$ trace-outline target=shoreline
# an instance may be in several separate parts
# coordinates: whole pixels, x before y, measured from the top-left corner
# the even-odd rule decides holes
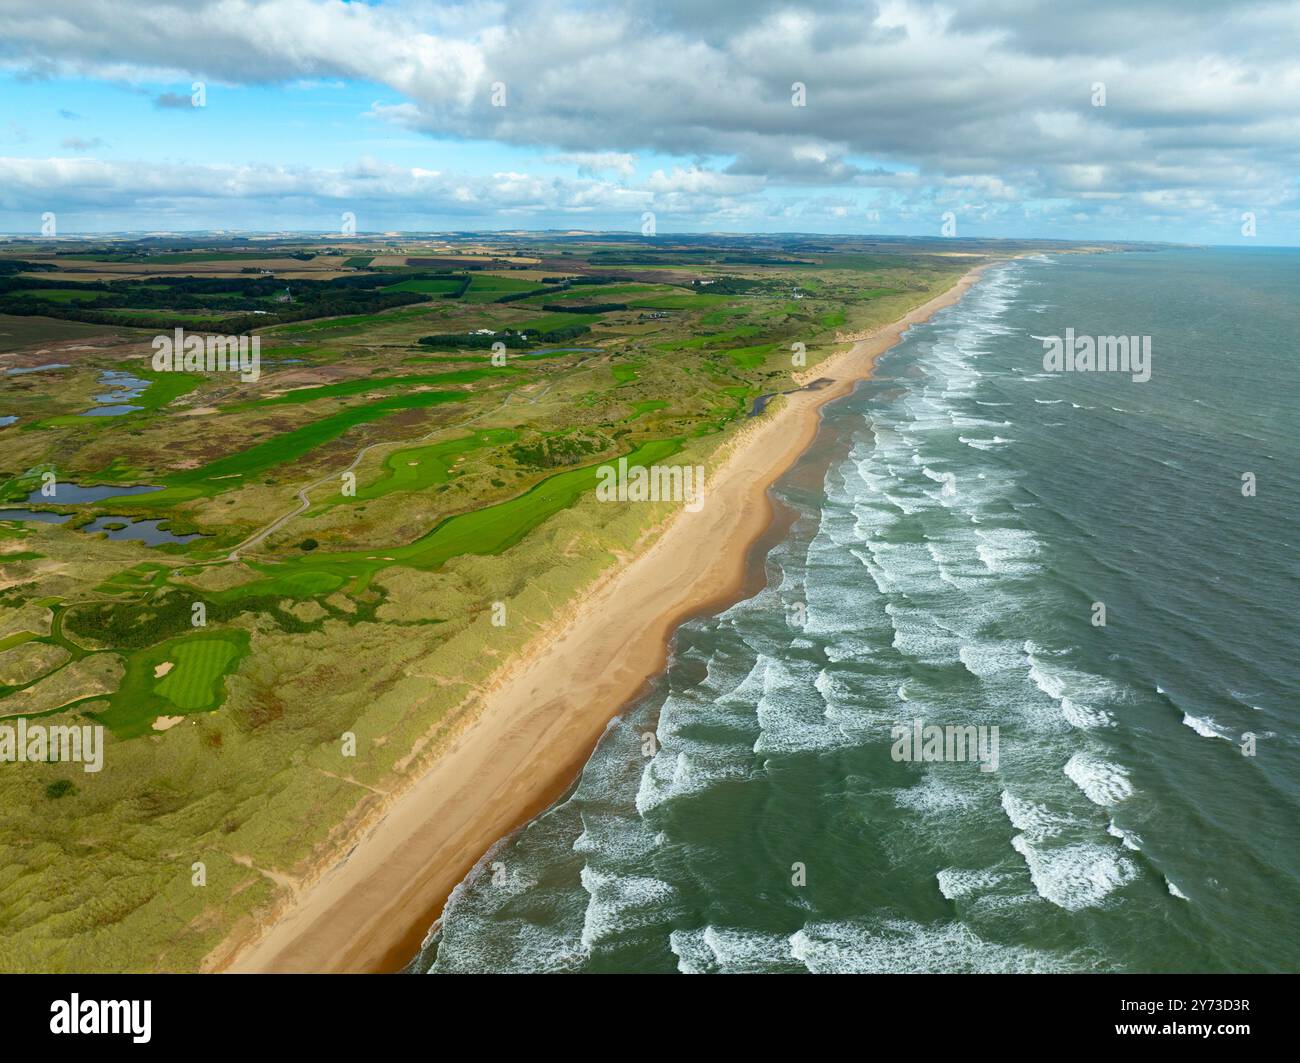
[[[448,897],[490,847],[554,803],[576,779],[608,724],[666,666],[672,636],[682,622],[734,602],[755,578],[752,559],[772,546],[775,512],[769,488],[812,446],[820,427],[822,406],[850,392],[907,329],[960,300],[991,262],[969,269],[950,288],[887,325],[840,340],[852,345],[794,378],[799,387],[823,378],[829,383],[784,394],[768,413],[753,419],[717,455],[707,504],[694,513],[681,509],[630,563],[607,572],[557,624],[557,630],[507,666],[482,696],[480,711],[420,777],[395,796],[383,814],[287,902],[287,909],[243,942],[230,939],[213,953],[207,969],[233,972],[388,972],[399,970],[415,956]],[[727,550],[710,552],[706,544],[727,544]]]

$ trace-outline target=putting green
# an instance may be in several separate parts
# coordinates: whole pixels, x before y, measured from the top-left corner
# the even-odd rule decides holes
[[[119,689],[109,697],[109,708],[92,716],[121,739],[151,733],[153,722],[160,716],[210,711],[220,707],[225,695],[223,680],[249,651],[249,633],[242,630],[232,629],[214,633],[200,632],[169,639],[131,654],[126,660],[125,672]]]
[[[174,666],[155,686],[155,692],[166,698],[180,709],[190,711],[213,707],[218,703],[220,692],[216,683],[225,673],[228,666],[240,655],[238,646],[223,639],[214,638],[190,641],[176,646]]]

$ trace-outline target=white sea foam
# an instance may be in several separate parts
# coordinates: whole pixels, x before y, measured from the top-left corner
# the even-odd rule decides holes
[[[645,876],[623,875],[597,870],[585,864],[580,874],[581,882],[589,897],[580,939],[583,947],[588,949],[621,931],[656,922],[666,917],[666,905],[674,896],[675,890],[663,880]]]
[[[983,939],[970,928],[958,922],[925,925],[908,920],[884,919],[869,923],[813,921],[790,937],[788,945],[791,956],[813,973],[1033,973],[1079,969],[1079,962],[1072,956],[995,943]]]
[[[1081,752],[1073,755],[1063,768],[1064,772],[1084,793],[1095,804],[1105,807],[1119,803],[1131,796],[1134,790],[1127,772],[1122,767],[1085,752]]]
[[[1101,905],[1110,894],[1132,881],[1138,874],[1130,860],[1099,844],[1081,843],[1052,848],[1037,846],[1024,834],[1012,838],[1012,846],[1024,857],[1035,889],[1042,898],[1066,910],[1073,911]]]
[[[982,439],[964,436],[958,436],[960,442],[971,448],[983,451],[990,451],[999,449],[1006,444],[1014,441],[997,435],[989,439]]]
[[[1219,730],[1219,725],[1210,717],[1197,717],[1185,712],[1182,721],[1184,725],[1190,728],[1203,737],[1212,738],[1220,738],[1228,741],[1232,740]]]
[[[642,814],[670,800],[702,792],[727,779],[744,779],[749,773],[743,765],[720,761],[708,762],[700,756],[681,752],[666,757],[662,750],[646,765],[636,797],[636,809]]]
[[[952,900],[963,898],[975,893],[985,891],[1004,883],[1007,877],[1005,873],[987,869],[944,868],[937,872],[936,877],[940,891],[945,898]]]
[[[1032,533],[1023,529],[987,526],[974,529],[980,540],[976,553],[990,572],[1002,575],[1016,576],[1032,574],[1039,569],[1034,559],[1039,551],[1037,541]]]
[[[1107,828],[1107,833],[1119,839],[1126,848],[1135,851],[1141,851],[1142,840],[1136,833],[1120,827],[1111,819]]]
[[[1001,795],[1002,807],[1013,827],[1033,841],[1044,840],[1055,836],[1074,822],[1070,817],[1054,812],[1045,805],[1017,797],[1008,791],[1003,791]]]
[[[607,857],[620,865],[631,865],[648,857],[656,844],[640,817],[626,813],[598,812],[585,808],[581,814],[583,830],[572,843],[573,853]],[[612,787],[595,791],[599,794],[611,792]]]
[[[969,788],[969,779],[964,780],[968,785],[964,788],[958,785],[954,777],[946,778],[932,770],[927,772],[921,782],[914,786],[896,791],[893,798],[898,807],[909,809],[923,816],[943,815],[948,816],[955,812],[973,808],[978,804],[979,796],[974,790]]]
[[[445,934],[430,973],[555,973],[581,970],[590,954],[575,943],[564,933],[520,920],[507,921],[498,916],[489,921],[466,917],[458,922],[454,934]],[[500,940],[507,936],[509,949],[500,948]]]
[[[978,428],[995,428],[1010,427],[1012,422],[1006,420],[994,421],[984,418],[980,418],[952,415],[951,420],[952,426],[959,429]]]
[[[669,948],[678,958],[678,970],[682,973],[761,973],[793,968],[787,936],[740,929],[706,926],[698,929],[672,931],[669,936]]]
[[[764,669],[762,690],[755,707],[760,733],[752,746],[755,754],[786,753],[808,750],[824,750],[854,744],[841,726],[826,714],[830,707],[820,695],[811,666],[764,656],[761,660]],[[839,705],[842,715],[847,706]]]
[[[659,749],[643,769],[635,802],[637,810],[642,814],[664,802],[701,792],[720,781],[748,777],[752,762],[749,749],[755,728],[753,705],[760,695],[766,670],[764,657],[760,655],[738,681],[734,679],[737,661],[723,661],[724,654],[718,651],[710,659],[710,675],[697,692],[689,690],[669,696],[661,706],[657,733]],[[711,734],[717,734],[720,723],[736,735],[732,742],[706,741],[693,737],[696,727],[703,719],[712,724]]]
[[[1061,710],[1067,721],[1073,726],[1080,729],[1089,729],[1113,725],[1113,721],[1109,714],[1103,710],[1097,709],[1067,697],[1061,697],[1060,703]]]
[[[1124,689],[1105,678],[1066,667],[1049,658],[1048,652],[1031,640],[1027,640],[1023,647],[1025,659],[1029,662],[1029,678],[1040,691],[1055,701],[1060,702],[1063,714],[1072,725],[1080,727],[1102,726],[1111,723],[1109,714],[1093,705],[1096,701],[1111,702],[1122,700],[1126,695]],[[1064,702],[1068,700],[1070,704],[1068,710]]]

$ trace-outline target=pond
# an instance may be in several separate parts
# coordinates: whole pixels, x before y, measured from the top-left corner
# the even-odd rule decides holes
[[[66,363],[48,363],[46,364],[29,367],[13,367],[5,369],[6,375],[19,375],[71,367]]]
[[[100,373],[100,384],[112,390],[94,396],[95,401],[99,406],[83,412],[80,416],[117,416],[143,409],[143,407],[130,404],[130,400],[138,398],[149,385],[148,381],[136,377],[126,372],[117,370],[105,370]]]
[[[132,518],[127,516],[108,515],[98,517],[76,530],[92,534],[102,532],[110,539],[141,542],[148,546],[156,546],[168,543],[184,544],[203,536],[199,533],[177,535],[161,525],[167,524],[166,518]],[[71,519],[73,515],[20,508],[0,509],[0,520],[33,521],[55,524],[63,524]]]
[[[41,489],[32,490],[24,501],[35,504],[77,504],[97,502],[107,498],[144,494],[163,490],[161,486],[145,485],[102,485],[84,486],[69,482],[55,482],[53,495],[43,494]]]
[[[71,515],[58,513],[25,509],[0,509],[0,520],[31,520],[56,524],[61,524],[71,519]]]
[[[167,543],[187,543],[202,536],[198,533],[177,535],[160,526],[166,521],[160,518],[145,518],[132,520],[126,516],[100,516],[78,530],[88,533],[104,532],[109,539],[138,541],[150,546],[155,546]],[[125,527],[106,527],[125,523]]]

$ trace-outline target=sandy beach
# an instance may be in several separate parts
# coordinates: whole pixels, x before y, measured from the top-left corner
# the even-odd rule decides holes
[[[288,900],[280,917],[253,937],[213,953],[211,969],[238,972],[375,972],[396,970],[410,960],[451,892],[488,847],[552,803],[575,778],[611,718],[664,666],[671,634],[684,619],[733,601],[746,584],[747,560],[774,515],[768,489],[805,451],[817,434],[821,408],[869,375],[876,359],[910,327],[958,300],[977,279],[979,266],[965,274],[952,288],[891,324],[845,341],[850,346],[808,371],[799,382],[827,381],[816,388],[789,393],[744,428],[708,470],[708,500],[697,512],[679,510],[639,557],[606,575],[550,633],[504,670],[483,694],[476,716],[423,775],[392,799],[385,811]]]

